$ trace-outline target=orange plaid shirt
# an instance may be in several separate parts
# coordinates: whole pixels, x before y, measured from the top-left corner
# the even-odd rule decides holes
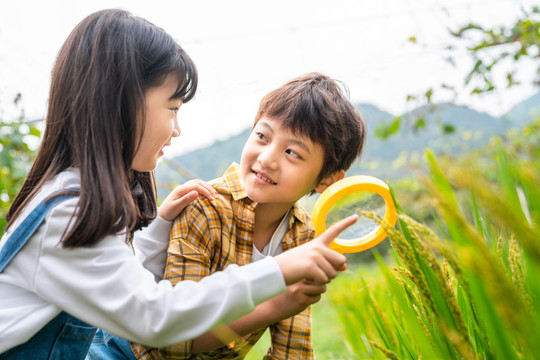
[[[221,271],[231,264],[246,265],[252,261],[254,222],[255,218],[254,211],[256,204],[247,197],[239,177],[239,166],[233,163],[222,177],[211,182],[218,192],[218,198],[213,201],[201,196],[191,204],[175,219],[170,235],[167,262],[164,278],[169,280],[174,284],[183,280],[192,280],[196,281],[217,271]],[[264,359],[314,359],[311,335],[311,308],[307,309],[292,317],[281,321],[270,326],[271,345]],[[195,359],[199,360],[216,359],[242,359],[265,332],[266,327],[219,348],[205,353],[191,354],[192,341],[160,349],[152,348],[137,344],[130,345],[137,359]],[[303,207],[297,203],[289,213],[288,230],[281,243],[284,251],[313,239],[316,235],[311,219]]]

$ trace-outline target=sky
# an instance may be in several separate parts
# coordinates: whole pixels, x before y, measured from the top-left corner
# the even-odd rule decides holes
[[[411,110],[415,105],[406,101],[407,94],[418,94],[443,82],[459,87],[471,65],[464,44],[456,44],[448,32],[471,21],[488,26],[509,24],[526,9],[539,2],[531,0],[335,0],[279,0],[269,1],[247,0],[155,1],[127,0],[123,1],[3,0],[0,4],[0,118],[8,118],[19,111],[10,104],[17,93],[23,94],[20,104],[29,120],[45,117],[51,70],[59,49],[75,25],[92,12],[107,8],[122,8],[149,20],[171,34],[194,60],[200,73],[197,95],[179,111],[181,134],[166,151],[166,157],[182,154],[237,134],[251,126],[260,99],[268,92],[295,77],[314,71],[322,72],[347,84],[352,102],[372,104],[395,115]],[[524,86],[517,89],[479,98],[462,97],[460,103],[497,116],[534,93],[534,88]],[[451,53],[446,49],[449,43],[457,46]],[[446,60],[450,54],[454,59],[453,65]],[[417,39],[416,44],[408,40],[413,36]]]

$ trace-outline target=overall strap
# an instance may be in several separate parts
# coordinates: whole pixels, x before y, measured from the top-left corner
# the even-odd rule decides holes
[[[0,252],[0,271],[1,273],[14,257],[23,247],[41,224],[50,210],[60,203],[68,199],[78,196],[78,189],[69,188],[56,191],[40,203],[23,221],[14,231],[9,237]],[[54,195],[60,192],[65,192],[68,191],[77,192],[77,194],[66,194]]]
[[[65,312],[61,312],[27,341],[0,354],[0,360],[22,360],[35,359],[45,360],[68,359],[85,360],[96,330],[93,326],[89,325]],[[79,189],[66,188],[52,193],[31,212],[14,231],[9,237],[0,252],[0,272],[2,272],[8,264],[25,245],[44,220],[48,212],[54,207],[65,200],[78,196]]]

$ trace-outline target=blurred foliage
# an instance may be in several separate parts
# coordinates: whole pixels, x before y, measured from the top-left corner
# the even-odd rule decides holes
[[[40,130],[36,127],[34,123],[26,121],[24,111],[18,109],[21,96],[19,93],[14,100],[13,104],[20,114],[15,119],[5,120],[0,118],[0,236],[3,234],[6,223],[5,218],[11,204],[20,189],[22,183],[28,172],[36,152],[31,144],[38,144],[41,134]]]
[[[449,33],[460,42],[469,42],[468,54],[471,58],[473,66],[463,80],[464,89],[470,89],[470,95],[476,95],[494,92],[497,88],[495,79],[498,69],[504,72],[505,82],[505,88],[510,88],[521,84],[516,77],[522,61],[529,60],[534,62],[536,69],[536,76],[530,79],[530,84],[536,87],[540,86],[540,7],[534,6],[530,11],[523,10],[523,15],[510,25],[486,28],[474,23],[470,23]],[[377,136],[384,139],[397,134],[405,121],[412,124],[414,131],[424,129],[427,115],[438,111],[440,106],[432,101],[435,92],[453,93],[451,102],[455,102],[459,91],[453,86],[443,83],[436,89],[430,88],[420,94],[407,96],[407,102],[414,101],[425,106],[423,112],[417,112],[408,116],[400,116],[388,121],[379,123],[375,132]],[[447,123],[439,122],[440,128],[443,135],[456,131],[455,127]],[[418,40],[413,36],[409,40],[414,43]],[[450,57],[448,61],[455,64],[454,58]],[[447,50],[453,50],[453,46],[449,45]]]
[[[468,33],[477,32],[483,35],[480,40],[471,46],[469,50],[474,60],[474,66],[465,79],[465,84],[470,84],[474,79],[478,80],[478,86],[473,87],[472,94],[478,94],[494,90],[493,69],[506,59],[510,59],[513,66],[505,71],[506,83],[507,88],[520,84],[514,76],[518,69],[520,59],[526,58],[540,60],[540,7],[536,6],[529,11],[524,13],[522,17],[509,27],[484,28],[476,24],[468,24],[451,34],[457,38],[464,38]],[[531,79],[532,84],[540,86],[540,63],[536,71],[536,77]],[[504,46],[504,50],[496,53],[486,51],[487,50]]]

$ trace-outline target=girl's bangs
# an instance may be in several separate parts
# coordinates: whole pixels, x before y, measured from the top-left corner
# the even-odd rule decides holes
[[[178,85],[176,90],[172,97],[173,99],[177,99],[181,98],[184,104],[191,100],[194,96],[196,92],[198,80],[196,67],[190,59],[183,56],[178,59],[174,72],[176,72],[178,80]]]

